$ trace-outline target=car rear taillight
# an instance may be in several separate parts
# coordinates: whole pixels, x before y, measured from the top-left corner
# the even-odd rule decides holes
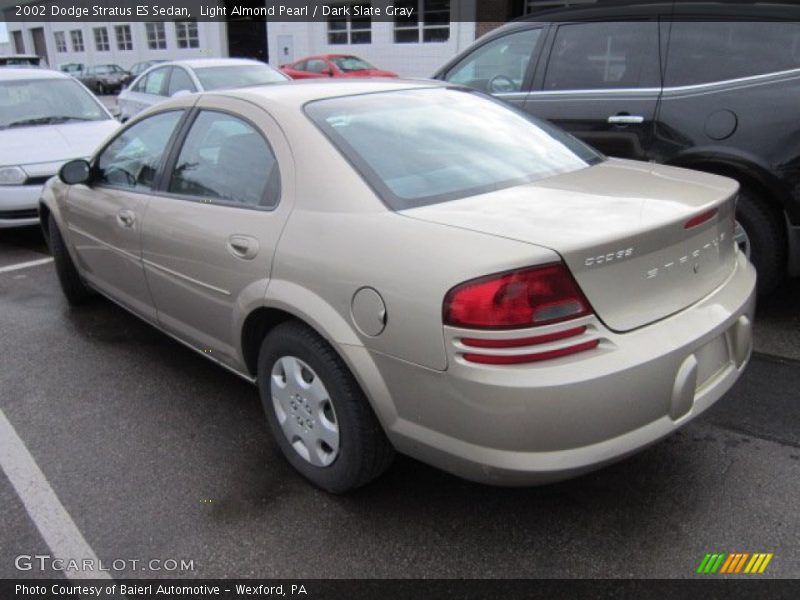
[[[684,225],[684,229],[691,229],[707,222],[711,220],[718,214],[719,210],[718,208],[715,208],[704,212],[688,220]]]
[[[464,328],[487,329],[511,329],[550,324],[591,314],[590,305],[565,265],[560,262],[551,264],[488,276],[462,283],[449,291],[444,298],[443,315],[445,325]]]

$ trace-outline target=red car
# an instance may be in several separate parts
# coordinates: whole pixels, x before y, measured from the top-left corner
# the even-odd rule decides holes
[[[364,60],[352,55],[328,54],[306,57],[293,63],[281,66],[280,70],[294,79],[334,77],[399,77],[396,73],[375,68]]]

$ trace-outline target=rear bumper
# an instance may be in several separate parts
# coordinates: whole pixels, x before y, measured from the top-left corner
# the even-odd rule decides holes
[[[0,229],[7,228],[29,226],[38,224],[37,204],[42,190],[42,184],[34,185],[6,186],[0,186]]]
[[[561,480],[622,458],[666,436],[706,410],[730,389],[748,363],[752,347],[751,325],[755,304],[755,271],[741,254],[732,275],[709,296],[679,313],[648,326],[621,335],[611,331],[593,317],[585,320],[591,334],[602,339],[598,348],[575,355],[528,365],[498,367],[465,363],[450,344],[449,368],[442,373],[375,353],[369,354],[381,380],[363,381],[391,440],[398,450],[463,477],[492,484],[525,485]]]

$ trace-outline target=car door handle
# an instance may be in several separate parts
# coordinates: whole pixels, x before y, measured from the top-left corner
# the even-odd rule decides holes
[[[639,115],[621,114],[616,114],[618,115],[609,116],[607,120],[609,124],[621,125],[638,124],[642,124],[644,121],[644,117]]]
[[[259,251],[260,246],[257,240],[250,236],[236,234],[229,237],[227,243],[227,247],[229,252],[238,258],[249,260],[255,258]]]
[[[132,210],[124,209],[117,212],[117,220],[120,225],[126,228],[132,228],[135,223],[135,215]]]

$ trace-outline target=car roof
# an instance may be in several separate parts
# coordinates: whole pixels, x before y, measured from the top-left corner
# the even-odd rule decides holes
[[[742,20],[749,20],[755,18],[782,19],[800,14],[800,8],[796,3],[783,0],[776,0],[767,3],[754,0],[743,0],[735,3],[691,0],[657,0],[634,2],[630,0],[607,0],[599,4],[584,4],[550,9],[515,19],[511,24],[539,22],[610,20],[628,20],[667,14],[683,17],[724,17]]]
[[[267,64],[252,59],[232,58],[198,58],[194,59],[184,59],[162,62],[158,64],[161,66],[168,65],[179,65],[192,68],[213,67],[218,67],[240,65]]]
[[[317,79],[288,81],[279,85],[272,84],[227,90],[212,91],[205,93],[243,99],[256,102],[278,103],[289,107],[294,106],[299,107],[310,101],[340,97],[405,90],[456,87],[449,83],[425,79],[361,80],[349,80],[341,79]]]
[[[36,68],[10,67],[3,67],[0,71],[0,81],[26,80],[37,79],[71,79],[70,75],[56,71],[46,69]]]

